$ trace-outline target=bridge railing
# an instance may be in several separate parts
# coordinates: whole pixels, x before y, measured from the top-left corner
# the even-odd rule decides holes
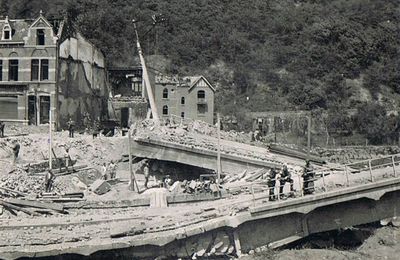
[[[269,179],[267,175],[260,180],[237,186],[235,187],[248,187],[252,195],[252,199],[255,206],[255,200],[267,198],[272,201],[280,201],[280,200],[292,197],[302,197],[309,194],[325,192],[334,189],[340,189],[343,185],[343,180],[346,187],[360,185],[359,180],[374,182],[379,179],[388,178],[394,178],[399,177],[399,173],[400,169],[396,169],[396,166],[400,166],[400,154],[392,155],[350,163],[336,167],[327,168],[321,171],[316,170],[310,173],[313,177],[304,179],[304,174],[293,174],[291,178],[283,178],[279,175],[274,179]],[[269,194],[257,198],[255,194],[257,186],[261,186],[263,192],[267,191]],[[329,186],[328,181],[329,175],[335,175],[338,174],[342,174],[344,180],[339,176],[340,182],[336,182],[329,178]],[[287,188],[291,186],[293,184],[293,189]],[[376,172],[374,171],[380,169],[383,170]],[[335,188],[337,184],[340,188]],[[320,180],[322,182],[315,183]],[[389,167],[391,169],[384,169]]]

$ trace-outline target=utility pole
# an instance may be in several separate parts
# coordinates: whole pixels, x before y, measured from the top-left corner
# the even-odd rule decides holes
[[[150,81],[148,74],[147,69],[143,55],[139,39],[139,37],[135,20],[133,20],[134,28],[136,36],[138,53],[142,67],[143,75],[142,75],[145,82],[145,85],[150,105],[151,110],[153,117],[154,120],[158,121],[159,119],[153,93],[151,86]]]
[[[311,142],[311,115],[310,113],[307,117],[307,149],[308,147],[307,152],[307,159],[310,159]]]
[[[49,168],[51,171],[52,167],[52,114],[51,107],[50,105],[49,114]]]
[[[217,113],[217,133],[218,137],[217,150],[217,183],[219,186],[220,182],[221,168],[221,159],[220,142],[220,115],[221,114]]]

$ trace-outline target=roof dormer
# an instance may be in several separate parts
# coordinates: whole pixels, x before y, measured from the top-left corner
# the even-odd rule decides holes
[[[2,31],[2,40],[12,40],[12,29],[9,22],[8,16],[6,16],[4,25]]]

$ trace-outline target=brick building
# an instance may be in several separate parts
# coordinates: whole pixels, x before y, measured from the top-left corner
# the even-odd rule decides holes
[[[160,74],[155,76],[154,85],[154,95],[156,104],[160,118],[166,119],[171,116],[204,121],[212,125],[214,121],[214,99],[215,89],[207,80],[204,76],[190,76],[181,78],[177,77],[172,77],[161,75]]]
[[[65,127],[66,122],[70,116],[77,122],[78,126],[82,124],[84,116],[98,118],[106,115],[108,90],[106,82],[106,77],[103,54],[80,34],[72,24],[63,20],[47,20],[41,12],[37,19],[11,19],[7,17],[0,21],[0,120],[33,124],[44,124],[49,122],[49,114],[50,108],[57,126]]]
[[[214,96],[215,90],[205,77],[201,76],[188,77],[166,76],[149,69],[149,75],[158,112],[160,119],[167,119],[171,117],[200,120],[213,124],[214,118]],[[109,77],[112,88],[112,95],[110,107],[111,114],[110,116],[121,122],[121,125],[125,126],[139,119],[147,116],[143,111],[148,108],[147,102],[143,104],[143,98],[147,97],[142,77],[142,71],[140,66],[135,67],[123,68],[109,68]]]

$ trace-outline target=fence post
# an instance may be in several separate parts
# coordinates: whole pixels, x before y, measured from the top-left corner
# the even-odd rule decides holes
[[[371,182],[373,182],[372,168],[371,164],[371,160],[368,160],[368,165],[370,173]]]
[[[348,174],[347,165],[345,165],[345,169],[346,181],[346,186],[349,186],[349,179]]]
[[[255,208],[255,202],[254,187],[252,183],[251,185],[251,189],[253,201],[253,205]]]
[[[395,163],[394,156],[391,157],[392,161],[393,170],[394,174],[394,177],[398,177],[396,176]]]
[[[325,173],[323,170],[322,174],[323,184],[323,190],[326,191],[325,177]]]
[[[277,178],[277,180],[279,183],[277,194],[278,194],[278,201],[280,201],[280,195],[281,197],[280,190],[281,185],[280,178]]]

